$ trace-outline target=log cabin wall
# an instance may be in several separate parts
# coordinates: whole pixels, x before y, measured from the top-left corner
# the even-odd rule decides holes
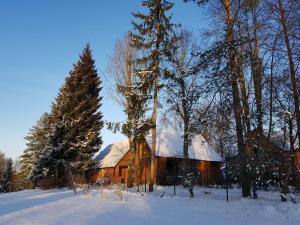
[[[221,180],[221,162],[206,161],[192,160],[193,163],[192,164],[195,169],[199,172],[198,181],[197,183],[200,185],[205,185],[220,184]]]
[[[89,170],[88,173],[89,181],[92,183],[96,183],[96,181],[102,178],[105,178],[110,179],[114,178],[115,170],[115,168],[114,167],[110,167],[108,168],[104,168]]]
[[[114,176],[110,178],[113,183],[123,183],[125,184],[127,180],[128,176],[128,168],[132,153],[129,150],[125,155],[117,164],[115,168]]]
[[[217,162],[197,160],[191,159],[190,162],[191,170],[199,175],[196,180],[196,184],[202,185],[220,184],[221,172],[221,162]],[[174,172],[176,176],[180,175],[180,169],[183,163],[183,159],[179,158],[156,157],[157,165],[157,184],[162,185],[170,185],[174,183]],[[171,160],[174,167],[178,168],[172,168],[170,172],[168,168]],[[176,182],[182,183],[182,181],[178,180]]]
[[[295,164],[296,166],[300,166],[300,151],[297,151],[295,154]]]
[[[110,182],[115,183],[127,183],[128,173],[128,168],[132,153],[128,151],[115,167],[105,168],[101,168],[90,173],[90,178],[91,182],[95,183],[98,179],[103,178],[109,179]],[[173,184],[174,180],[174,168],[170,168],[170,166],[176,166],[175,172],[177,176],[180,175],[180,167],[182,166],[183,160],[182,158],[168,157],[163,157],[157,156],[155,160],[155,174],[156,174],[154,182],[159,185],[169,185]],[[150,153],[150,149],[144,138],[137,142],[136,149],[136,160],[134,166],[136,171],[141,171],[138,173],[135,172],[133,179],[135,184],[139,180],[141,185],[149,182],[151,158]],[[195,160],[190,160],[191,163],[191,167],[200,172],[200,175],[196,182],[196,183],[200,185],[219,184],[221,172],[220,173],[221,163],[219,162],[215,162]]]
[[[114,183],[127,183],[128,175],[128,168],[131,157],[132,152],[128,151],[124,156],[117,164],[115,167],[103,168],[97,169],[93,171],[89,171],[89,173],[90,181],[94,183],[99,179],[104,178],[109,180],[109,182]],[[142,182],[146,182],[145,181],[149,182],[150,167],[150,152],[149,148],[146,143],[147,142],[141,141],[137,143],[136,148],[136,159],[134,167],[137,172],[140,166],[140,176],[139,180]],[[135,183],[136,179],[137,181],[136,173],[135,173],[133,178]]]
[[[156,176],[156,183],[160,185],[166,185],[167,183],[167,170],[166,172],[167,165],[166,167],[167,162],[167,158],[165,157],[156,157],[156,172],[155,170]]]
[[[202,161],[196,160],[192,160],[193,167],[200,173],[198,178],[196,180],[196,184],[203,185],[220,184],[220,173],[221,163],[217,162]],[[112,168],[102,168],[97,170],[92,174],[90,173],[90,180],[93,184],[99,179],[104,178],[108,180],[112,183],[126,183],[128,176],[128,165],[129,161],[125,159],[131,156],[127,156],[127,157],[120,161],[116,167]],[[167,165],[167,161],[173,158],[161,157],[156,157],[156,166],[155,170],[156,178],[155,183],[159,185],[170,185],[174,182],[170,180],[173,179],[173,173],[168,174]],[[150,158],[143,158],[146,160],[141,160],[140,184],[149,183],[150,167]],[[180,165],[183,160],[181,159],[175,159]],[[134,184],[137,180],[137,175],[135,172],[134,177]],[[137,171],[137,162],[135,168]],[[179,172],[176,172],[178,176]]]
[[[137,142],[136,146],[135,167],[134,181],[136,184],[138,180],[141,184],[142,184],[146,182],[149,183],[150,173],[151,152],[144,138]]]
[[[300,190],[300,151],[296,151],[298,152],[295,152],[295,159],[296,175],[296,184],[298,185],[296,185]]]

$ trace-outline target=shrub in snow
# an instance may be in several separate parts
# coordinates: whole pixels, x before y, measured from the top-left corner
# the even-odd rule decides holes
[[[123,201],[123,195],[121,186],[117,184],[112,184],[112,192],[114,195],[115,196],[122,201]]]
[[[190,197],[193,198],[194,196],[193,190],[194,186],[194,174],[192,173],[188,173],[186,177],[185,178],[184,182],[184,186],[187,187],[190,194]]]
[[[90,195],[90,191],[89,186],[88,184],[79,184],[75,183],[74,186],[74,191],[76,195],[76,192],[81,192],[86,195]]]

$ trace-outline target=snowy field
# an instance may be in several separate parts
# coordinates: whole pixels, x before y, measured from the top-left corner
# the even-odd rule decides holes
[[[94,225],[209,225],[240,225],[244,224],[255,225],[300,225],[300,204],[286,203],[281,203],[277,192],[272,192],[267,193],[259,192],[259,200],[240,199],[240,190],[236,189],[230,190],[230,202],[226,203],[225,191],[221,189],[213,189],[197,188],[195,191],[195,199],[190,199],[186,191],[182,189],[178,190],[178,195],[173,197],[171,188],[166,189],[162,187],[158,187],[153,194],[138,194],[133,192],[123,191],[123,201],[110,190],[104,190],[101,196],[100,190],[94,190],[88,195],[81,193],[74,195],[72,191],[65,189],[58,189],[45,191],[39,190],[28,190],[14,193],[0,194],[0,225],[7,225]],[[299,194],[296,201],[300,202]]]

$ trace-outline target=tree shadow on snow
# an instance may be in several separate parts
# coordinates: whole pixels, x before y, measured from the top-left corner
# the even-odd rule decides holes
[[[56,191],[55,190],[43,191],[35,191],[31,192],[31,190],[28,194],[24,193],[20,193],[20,197],[17,193],[15,197],[13,196],[8,194],[7,199],[5,202],[5,198],[1,198],[0,205],[0,216],[22,210],[26,209],[40,205],[46,204],[60,200],[68,198],[75,196],[74,195],[72,191],[68,191],[64,190],[60,190]]]

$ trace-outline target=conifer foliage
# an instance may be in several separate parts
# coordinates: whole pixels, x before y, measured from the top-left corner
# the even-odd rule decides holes
[[[53,178],[57,179],[57,184],[61,186],[68,185],[70,175],[75,174],[81,175],[93,165],[93,156],[100,148],[102,144],[102,139],[100,135],[101,128],[103,127],[102,115],[100,111],[102,97],[100,96],[101,86],[101,81],[98,75],[89,45],[87,45],[80,56],[79,60],[73,67],[68,76],[55,101],[52,105],[51,112],[44,115],[32,129],[27,138],[27,148],[22,157],[22,169],[30,171],[30,179],[36,184],[44,178]]]
[[[20,161],[21,165],[21,171],[26,178],[31,178],[29,177],[34,176],[33,171],[33,167],[35,162],[39,160],[39,159],[42,155],[42,151],[46,147],[47,143],[47,138],[46,138],[49,132],[50,127],[50,117],[49,113],[44,113],[37,122],[30,130],[29,134],[24,138],[27,142],[26,147]]]
[[[173,7],[173,3],[165,0],[143,0],[142,5],[147,9],[147,13],[132,13],[136,20],[132,22],[133,30],[131,33],[131,45],[137,52],[137,57],[135,61],[136,67],[136,72],[141,78],[141,82],[139,86],[142,88],[148,88],[152,90],[153,107],[152,116],[152,122],[153,126],[152,131],[152,143],[151,150],[152,148],[151,161],[151,170],[149,187],[149,191],[153,191],[154,173],[155,148],[156,146],[156,122],[157,114],[158,94],[160,86],[161,86],[159,82],[164,70],[162,63],[165,59],[165,51],[168,46],[169,39],[173,32],[174,24],[171,23],[171,16],[167,15],[168,11]]]
[[[0,165],[1,163],[0,170],[0,192],[10,192],[11,190],[11,186],[12,180],[14,173],[13,167],[13,163],[12,159],[8,158],[7,157],[6,159],[4,154],[0,152]]]
[[[101,102],[102,98],[99,94],[102,88],[101,85],[101,81],[98,75],[89,45],[88,44],[81,54],[80,59],[74,67],[66,81],[55,103],[52,108],[53,118],[68,127],[68,131],[65,136],[65,140],[76,153],[76,163],[75,167],[81,170],[87,170],[93,163],[92,157],[100,148],[102,144],[102,140],[100,136],[100,131],[103,126],[102,115],[100,111]]]

